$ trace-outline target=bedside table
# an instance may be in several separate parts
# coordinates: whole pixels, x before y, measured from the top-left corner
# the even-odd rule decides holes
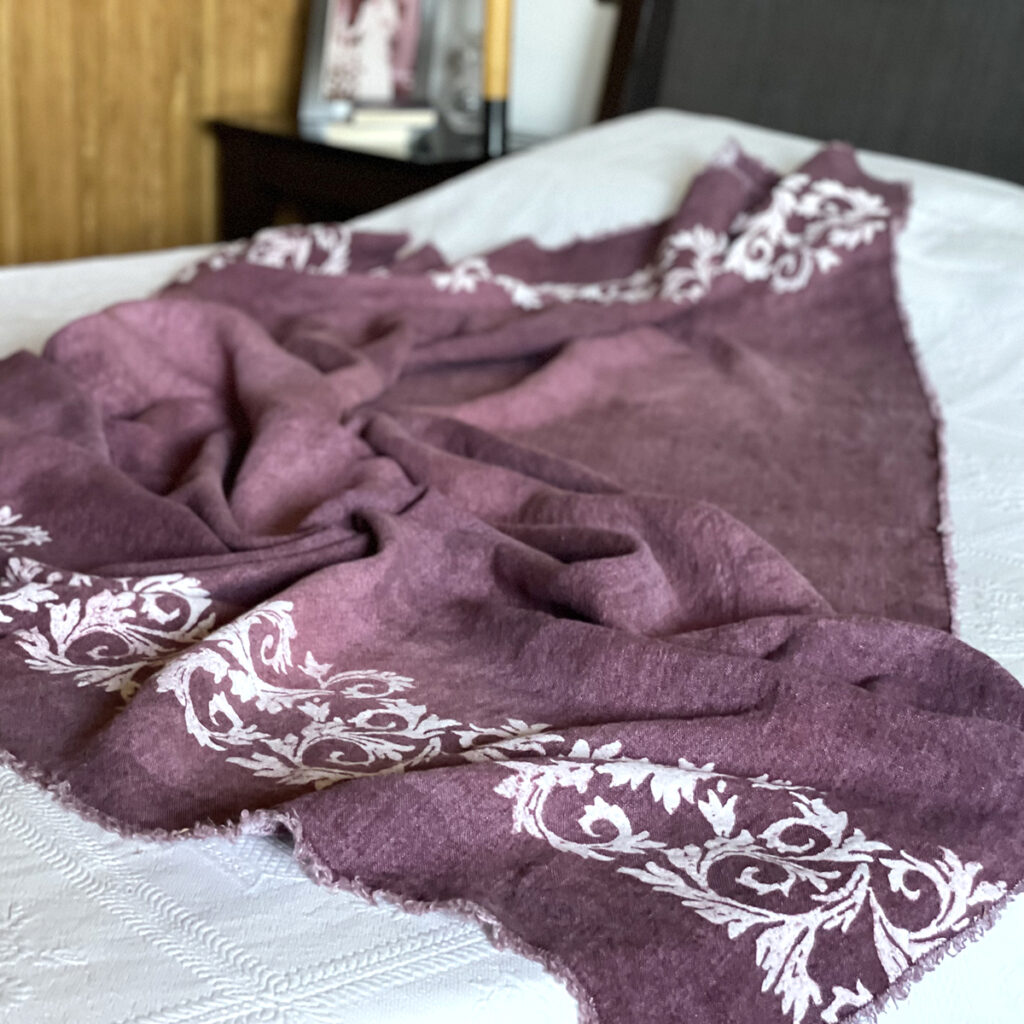
[[[235,117],[212,120],[207,125],[217,138],[219,153],[220,236],[223,241],[246,237],[263,227],[282,223],[346,220],[414,194],[484,163],[481,141],[434,131],[407,159],[333,146],[304,131],[293,119],[266,117]]]

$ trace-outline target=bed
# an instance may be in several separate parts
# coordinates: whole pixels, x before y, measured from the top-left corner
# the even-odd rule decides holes
[[[911,215],[897,243],[898,289],[923,376],[944,424],[946,499],[942,522],[953,573],[953,624],[957,634],[1020,678],[1024,675],[1024,475],[1023,360],[1019,326],[1024,312],[1024,191],[970,170],[1020,182],[1024,160],[1018,114],[1024,93],[1018,55],[1024,18],[1016,4],[998,3],[979,27],[963,5],[934,0],[902,5],[745,5],[626,0],[602,112],[608,116],[660,104],[706,114],[660,110],[633,114],[496,164],[362,221],[365,231],[411,233],[408,249],[430,241],[453,263],[526,236],[549,248],[665,218],[708,162],[729,163],[728,139],[783,173],[796,167],[818,147],[809,139],[842,136],[865,148],[904,156],[862,155],[864,169],[878,179],[912,183]],[[539,964],[504,947],[502,931],[443,911],[414,915],[310,884],[284,840],[260,835],[160,843],[121,838],[71,814],[8,767],[2,767],[0,806],[0,1019],[15,1021],[149,1022],[204,1021],[423,1021],[465,1015],[561,1022],[577,1019],[577,999]],[[123,300],[146,296],[218,251],[190,249],[0,271],[0,353],[36,349],[65,322]],[[1017,1021],[1024,983],[1018,965],[1024,913],[1020,899],[1008,902],[989,933],[912,984],[903,1001],[867,1008],[892,1021]],[[731,818],[730,804],[708,794],[700,810],[709,823]],[[837,990],[827,1014],[863,1003],[859,991]],[[915,899],[892,867],[889,885]],[[887,73],[864,76],[870,63]]]
[[[576,1001],[536,963],[492,946],[476,923],[442,912],[416,916],[310,885],[283,842],[258,836],[161,844],[121,839],[73,816],[5,767],[0,776],[0,892],[0,1020],[95,1022],[259,1021],[304,1022],[441,1020],[465,1015],[568,1023],[576,1017]],[[949,488],[948,527],[957,568],[955,611],[959,636],[1024,677],[1024,421],[1019,398],[1024,388],[1024,259],[1024,191],[1005,182],[900,158],[867,154],[863,166],[879,178],[911,181],[915,193],[910,218],[898,245],[900,284],[909,322],[945,422]],[[792,168],[816,147],[807,139],[708,116],[656,109],[622,118],[504,161],[363,220],[363,228],[410,232],[415,240],[433,242],[453,261],[529,234],[548,247],[658,219],[672,209],[692,177],[730,138],[771,166]],[[191,249],[0,271],[0,341],[4,355],[24,346],[36,350],[60,324],[114,302],[148,294],[211,250]],[[914,985],[904,1003],[884,1009],[880,1019],[901,1022],[1017,1021],[1024,988],[1018,953],[1024,934],[1024,906],[1011,902],[990,933]],[[472,211],[505,210],[501,220]]]

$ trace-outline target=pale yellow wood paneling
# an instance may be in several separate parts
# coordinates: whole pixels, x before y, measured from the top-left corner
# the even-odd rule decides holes
[[[290,112],[296,100],[308,0],[0,0],[0,264],[137,250],[212,240],[216,223],[215,150],[202,122],[221,113]]]

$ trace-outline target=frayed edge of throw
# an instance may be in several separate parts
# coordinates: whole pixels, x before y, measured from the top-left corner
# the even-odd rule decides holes
[[[10,769],[21,780],[44,791],[62,807],[74,813],[82,819],[126,839],[159,842],[176,842],[192,839],[223,838],[233,840],[248,833],[248,819],[259,812],[242,811],[238,821],[217,824],[212,821],[199,822],[184,828],[173,830],[162,828],[138,828],[126,825],[115,818],[95,808],[74,795],[69,782],[19,759],[8,751],[0,749],[0,766]]]
[[[342,891],[356,895],[374,905],[384,903],[395,906],[408,913],[421,914],[439,911],[458,914],[477,923],[492,946],[501,951],[507,950],[538,964],[564,986],[577,1005],[578,1024],[602,1024],[591,996],[570,969],[557,957],[528,943],[484,908],[470,900],[458,899],[428,901],[412,899],[384,889],[370,888],[361,879],[337,874],[329,868],[304,836],[301,821],[292,813],[278,809],[252,812],[246,815],[236,828],[234,835],[275,835],[282,827],[289,832],[293,841],[293,855],[301,868],[314,883],[329,890]]]
[[[914,364],[934,426],[938,468],[937,491],[939,510],[939,522],[937,528],[940,538],[950,618],[950,631],[953,636],[960,636],[959,605],[959,590],[956,559],[953,548],[953,527],[949,489],[947,427],[939,396],[926,370],[924,360],[910,321],[910,316],[903,297],[901,276],[899,272],[896,239],[906,228],[908,212],[894,219],[890,233],[890,273],[893,296],[904,340]],[[904,182],[908,197],[906,211],[910,211],[911,185]]]
[[[973,920],[969,926],[914,963],[883,992],[850,1015],[841,1019],[842,1024],[878,1024],[881,1013],[905,1000],[920,979],[932,971],[948,957],[955,956],[985,934],[997,921],[1011,901],[1024,892],[1024,879],[1022,879],[1008,893]]]

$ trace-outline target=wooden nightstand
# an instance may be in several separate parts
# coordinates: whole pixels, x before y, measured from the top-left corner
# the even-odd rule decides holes
[[[482,144],[476,140],[435,134],[406,159],[341,148],[302,134],[294,119],[264,117],[216,119],[208,123],[219,144],[220,234],[223,241],[248,236],[265,226],[284,223],[347,220],[428,188],[483,163]]]

